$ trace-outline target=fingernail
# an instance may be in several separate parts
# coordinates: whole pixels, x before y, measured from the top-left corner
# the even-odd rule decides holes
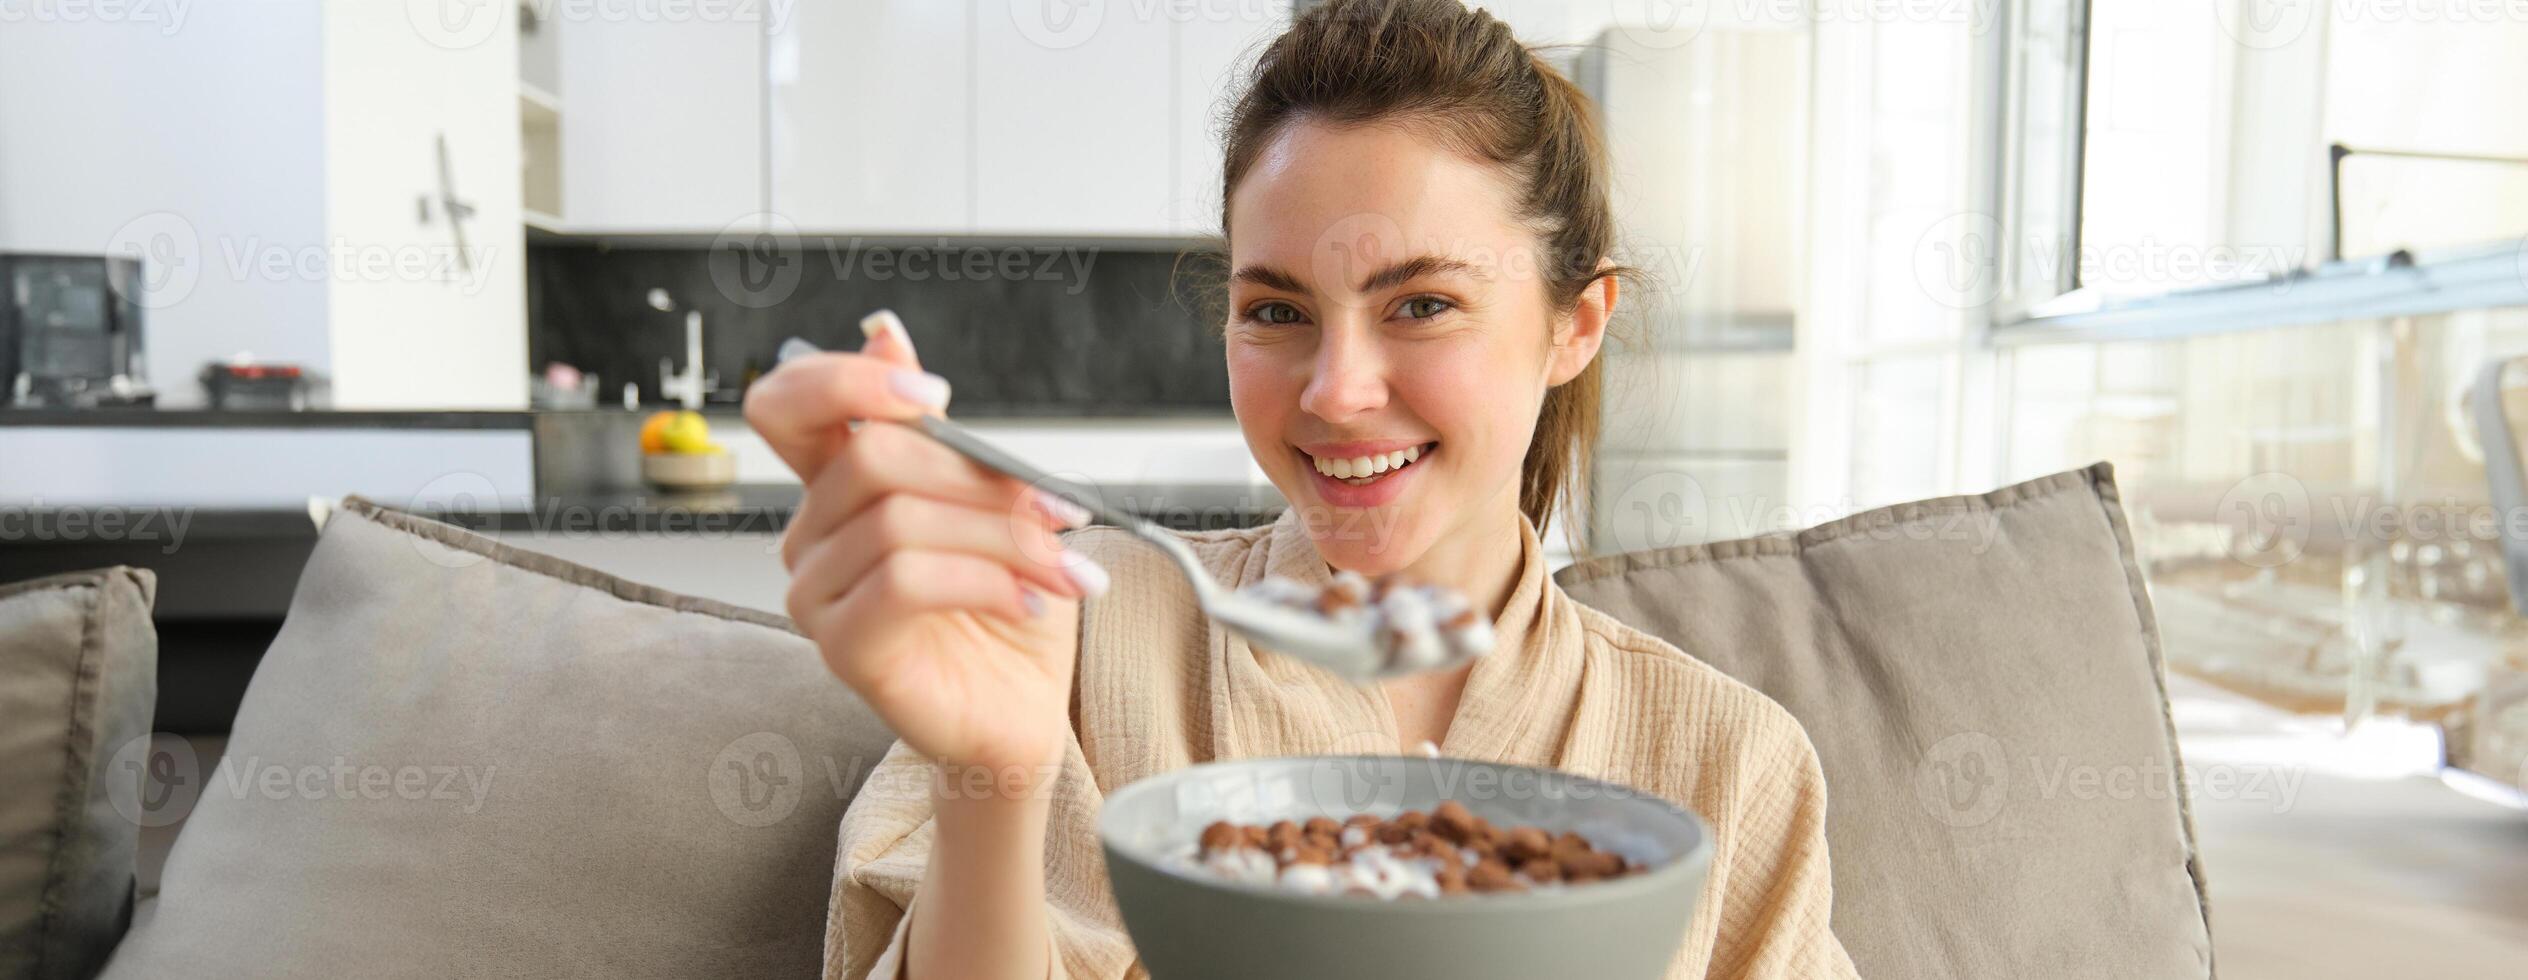
[[[936,375],[911,369],[898,369],[889,375],[889,387],[893,393],[907,401],[935,410],[945,410],[950,397],[950,386],[946,380]]]
[[[785,340],[778,348],[776,364],[786,363],[797,358],[818,353],[818,348],[813,344],[797,337],[792,337]]]
[[[1033,490],[1034,504],[1039,511],[1059,527],[1068,528],[1086,526],[1092,518],[1088,511],[1078,505],[1043,490]]]
[[[890,333],[904,339],[909,349],[909,338],[905,332],[901,319],[891,309],[881,309],[867,315],[858,323],[866,341],[874,343]]]
[[[1040,617],[1044,615],[1047,609],[1046,601],[1041,595],[1031,590],[1022,589],[1022,603],[1029,617]]]
[[[1076,552],[1065,551],[1060,559],[1066,577],[1087,596],[1100,596],[1108,590],[1111,580],[1108,572],[1092,560]]]

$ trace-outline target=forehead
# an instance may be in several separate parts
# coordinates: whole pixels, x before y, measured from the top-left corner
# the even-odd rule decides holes
[[[1321,290],[1349,290],[1381,265],[1425,255],[1461,260],[1495,275],[1522,267],[1534,238],[1514,217],[1516,195],[1506,174],[1413,127],[1385,124],[1335,126],[1304,119],[1282,129],[1261,152],[1229,200],[1229,246],[1232,267],[1268,266]]]

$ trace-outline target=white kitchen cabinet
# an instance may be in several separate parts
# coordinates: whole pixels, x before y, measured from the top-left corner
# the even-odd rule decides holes
[[[520,224],[517,30],[512,18],[414,20],[401,4],[277,2],[203,5],[156,30],[130,19],[94,17],[0,27],[0,251],[139,254],[154,269],[145,293],[147,372],[165,408],[201,407],[200,369],[242,351],[330,378],[333,407],[351,409],[517,409],[527,404],[524,247]],[[452,221],[447,195],[464,206]]]
[[[1186,3],[1175,27],[1178,49],[1174,88],[1176,141],[1174,185],[1164,216],[1171,233],[1181,235],[1217,234],[1220,230],[1222,159],[1220,139],[1234,98],[1241,93],[1246,76],[1264,47],[1288,27],[1292,14],[1289,0],[1255,0],[1235,3]]]
[[[723,17],[558,17],[561,91],[568,94],[568,115],[561,127],[563,223],[579,233],[717,233],[766,208],[764,155],[765,22],[749,14]]]
[[[1178,150],[1172,62],[1176,21],[1166,3],[1071,4],[1058,0],[979,3],[975,8],[974,173],[975,232],[990,235],[1163,236],[1173,234],[1168,216],[1175,191],[1174,156]]]
[[[972,50],[969,33],[977,11],[971,4],[937,0],[862,0],[847,3],[799,4],[769,34],[767,127],[771,209],[804,231],[882,234],[960,234],[973,229]],[[1004,17],[999,2],[985,5],[987,16]]]

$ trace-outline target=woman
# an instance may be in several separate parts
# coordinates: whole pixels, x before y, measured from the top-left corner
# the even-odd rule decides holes
[[[832,666],[902,738],[844,817],[828,935],[828,977],[1119,977],[1135,972],[1133,951],[1109,900],[1093,821],[1103,793],[1146,775],[1231,756],[1410,752],[1429,741],[1447,755],[1550,766],[1612,778],[1690,805],[1712,822],[1716,851],[1704,899],[1670,975],[1821,978],[1852,973],[1830,929],[1823,782],[1807,737],[1778,705],[1664,644],[1571,601],[1545,576],[1537,534],[1583,485],[1600,395],[1595,360],[1619,294],[1603,152],[1583,95],[1491,18],[1448,0],[1360,0],[1315,9],[1265,51],[1227,132],[1223,219],[1231,274],[1225,341],[1233,407],[1249,448],[1292,508],[1269,528],[1188,536],[1216,578],[1234,587],[1274,574],[1321,583],[1337,568],[1454,586],[1495,616],[1498,646],[1471,667],[1360,688],[1297,661],[1257,652],[1206,624],[1172,564],[1112,528],[1062,535],[1074,508],[975,467],[899,425],[846,426],[945,410],[946,382],[920,371],[912,341],[891,317],[872,317],[863,351],[794,360],[752,389],[747,417],[809,486],[782,554],[794,577],[787,608]]]

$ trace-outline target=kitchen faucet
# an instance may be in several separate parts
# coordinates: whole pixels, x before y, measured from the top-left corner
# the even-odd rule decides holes
[[[703,405],[705,392],[712,386],[704,371],[702,348],[702,313],[688,309],[685,318],[686,346],[686,364],[681,372],[674,370],[672,358],[661,358],[658,389],[661,400],[677,400],[688,410],[699,410]],[[665,289],[653,288],[647,293],[647,301],[652,308],[664,312],[675,312],[676,305]]]

